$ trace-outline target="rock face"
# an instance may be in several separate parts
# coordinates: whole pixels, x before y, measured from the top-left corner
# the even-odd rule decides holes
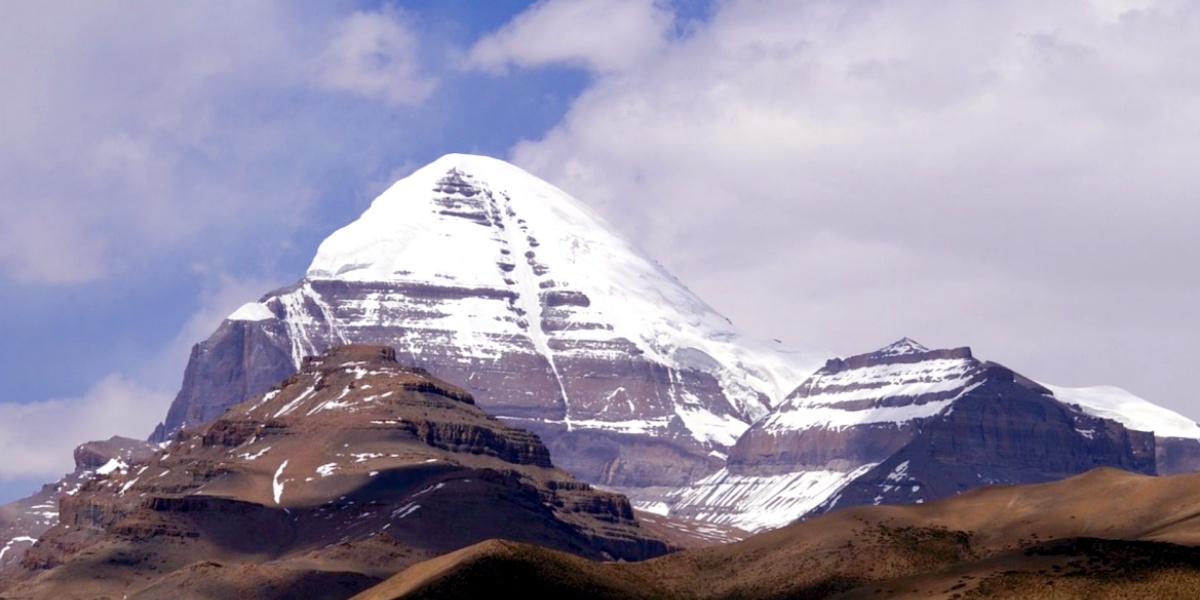
[[[1077,406],[1089,414],[1115,420],[1134,430],[1154,432],[1156,437],[1156,460],[1158,475],[1171,475],[1200,471],[1200,425],[1172,411],[1153,404],[1122,389],[1109,386],[1097,386],[1082,388],[1068,388],[1048,385],[1054,396],[1064,402]]]
[[[424,369],[399,366],[391,347],[344,346],[303,361],[301,369],[268,392],[233,408],[207,426],[181,431],[155,455],[101,470],[75,493],[62,497],[60,520],[22,557],[20,569],[9,572],[7,598],[136,595],[150,589],[163,598],[216,577],[234,590],[263,580],[280,584],[257,597],[291,597],[315,578],[341,574],[347,596],[414,562],[494,537],[525,541],[592,558],[637,560],[664,553],[668,546],[641,530],[625,497],[594,489],[551,465],[549,452],[536,435],[504,424],[480,411],[469,392],[432,377]]]
[[[757,530],[776,527],[802,516],[853,505],[927,502],[984,484],[1045,482],[1105,465],[1147,474],[1156,474],[1156,440],[1153,432],[1132,430],[1119,421],[1094,415],[1100,411],[1060,400],[1049,389],[996,364],[975,360],[969,348],[930,350],[906,338],[874,353],[832,360],[784,400],[777,409],[751,426],[732,448],[725,469],[671,496],[670,513]]]
[[[680,486],[717,470],[739,434],[820,364],[811,358],[743,338],[721,317],[578,201],[512,165],[479,156],[449,155],[421,169],[383,193],[359,219],[324,240],[304,279],[237,310],[209,339],[194,348],[180,393],[153,439],[164,440],[180,428],[202,424],[296,370],[303,357],[339,343],[375,343],[395,347],[398,359],[465,387],[488,412],[541,435],[559,465],[590,481],[617,486]]]
[[[999,366],[987,366],[978,385],[955,401],[954,408],[924,421],[909,443],[846,486],[812,512],[822,512],[844,506],[925,502],[947,497],[977,486],[1000,483],[1037,483],[1062,479],[1103,465],[1143,474],[1156,474],[1154,434],[1130,430],[1115,421],[1090,416],[1078,409],[1016,383],[1011,372]]]
[[[141,461],[153,454],[154,446],[143,441],[115,436],[107,440],[87,442],[77,447],[74,452],[76,469],[53,484],[48,484],[31,496],[0,506],[0,571],[19,563],[25,552],[47,530],[58,523],[60,501],[64,498],[76,494],[81,487],[98,473],[105,474],[122,466]]]

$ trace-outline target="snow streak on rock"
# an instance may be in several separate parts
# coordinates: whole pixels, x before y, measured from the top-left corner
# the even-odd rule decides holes
[[[754,533],[787,525],[808,512],[832,496],[847,483],[876,466],[870,463],[850,471],[822,470],[807,470],[768,476],[735,475],[724,469],[673,495],[670,514],[725,525],[731,525]]]

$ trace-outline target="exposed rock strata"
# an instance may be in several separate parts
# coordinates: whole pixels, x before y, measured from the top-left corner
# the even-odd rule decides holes
[[[153,454],[154,446],[143,441],[115,436],[107,440],[87,442],[74,449],[75,470],[54,483],[45,485],[36,493],[0,507],[0,572],[20,562],[25,553],[44,532],[58,523],[60,501],[69,498],[99,471],[104,471],[143,460]]]
[[[1045,482],[1104,466],[1155,475],[1159,452],[1154,433],[1131,430],[1118,421],[1091,416],[1081,407],[1058,400],[1050,390],[998,364],[976,360],[968,348],[929,350],[907,338],[875,352],[831,361],[794,391],[779,407],[748,429],[731,449],[726,468],[670,496],[670,514],[757,530],[776,527],[800,517],[854,505],[927,502],[985,484]],[[1173,445],[1173,452],[1187,451],[1187,445]]]
[[[535,434],[505,425],[479,410],[467,391],[434,378],[421,368],[400,367],[391,348],[376,346],[344,346],[303,362],[303,368],[267,393],[235,407],[205,427],[181,431],[156,454],[100,474],[60,501],[60,524],[46,532],[21,560],[21,569],[6,574],[12,598],[89,594],[136,594],[140,590],[171,589],[172,581],[191,581],[190,566],[200,560],[227,567],[254,564],[264,568],[261,577],[313,577],[334,570],[359,576],[359,589],[410,563],[493,537],[523,540],[587,557],[634,560],[664,553],[668,546],[640,529],[627,498],[583,484],[550,464],[548,451]],[[226,567],[213,573],[243,573]]]

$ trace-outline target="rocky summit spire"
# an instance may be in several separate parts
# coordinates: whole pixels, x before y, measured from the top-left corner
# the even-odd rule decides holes
[[[453,154],[425,166],[383,192],[357,220],[332,234],[321,244],[304,279],[237,310],[212,337],[195,348],[182,389],[160,434],[212,420],[226,407],[263,390],[300,366],[303,358],[340,343],[373,343],[395,347],[398,361],[420,367],[471,392],[483,409],[542,435],[559,464],[588,479],[612,485],[678,485],[719,468],[727,450],[750,424],[819,365],[816,360],[748,339],[579,200],[513,165],[487,157]]]

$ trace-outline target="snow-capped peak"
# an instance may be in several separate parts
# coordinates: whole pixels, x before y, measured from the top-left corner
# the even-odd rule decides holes
[[[913,340],[907,337],[904,337],[899,340],[888,345],[873,353],[873,355],[881,357],[888,357],[929,352],[928,348]]]
[[[461,311],[442,306],[433,314],[439,330],[449,331],[466,345],[486,349],[498,338],[527,337],[552,366],[564,347],[631,342],[645,356],[670,367],[711,373],[720,383],[740,420],[754,420],[819,366],[822,355],[792,353],[739,335],[728,322],[579,200],[516,166],[485,156],[449,154],[412,173],[381,194],[358,220],[333,233],[321,245],[307,273],[308,279],[372,282],[501,294],[512,299],[508,304],[464,304]],[[723,418],[705,438],[729,444],[749,423],[730,424]],[[680,417],[688,422],[691,409],[680,406]]]

